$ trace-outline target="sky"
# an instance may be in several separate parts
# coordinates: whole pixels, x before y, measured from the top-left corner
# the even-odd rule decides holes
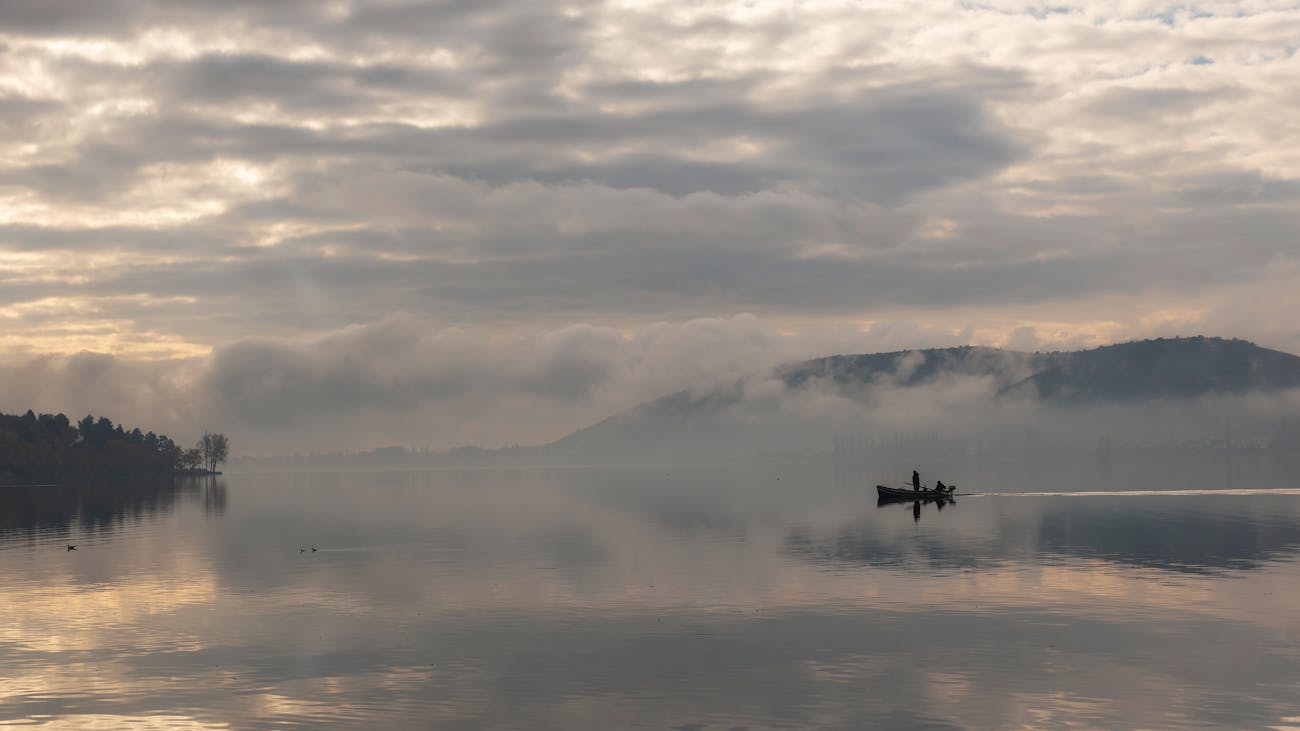
[[[95,413],[189,442],[205,427],[228,433],[236,455],[413,445],[528,444],[547,441],[652,397],[826,354],[974,344],[1030,350],[1074,349],[1144,337],[1202,334],[1241,338],[1300,354],[1300,2],[917,2],[659,0],[391,1],[3,0],[0,20],[0,410]]]

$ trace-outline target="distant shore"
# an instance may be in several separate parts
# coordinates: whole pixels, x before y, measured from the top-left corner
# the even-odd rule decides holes
[[[229,441],[222,433],[205,431],[195,447],[183,448],[165,435],[117,424],[108,418],[89,415],[74,423],[64,414],[36,413],[30,409],[21,415],[0,413],[0,484],[45,485],[70,481],[140,479],[171,479],[177,476],[186,477],[220,475],[218,468],[228,457]]]

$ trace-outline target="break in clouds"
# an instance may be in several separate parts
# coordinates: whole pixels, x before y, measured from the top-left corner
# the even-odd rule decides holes
[[[1299,352],[1297,243],[1300,226],[1299,10],[1291,3],[1085,3],[658,2],[651,0],[201,3],[178,0],[15,0],[0,12],[0,408],[101,413],[187,438],[199,419],[272,451],[395,443],[439,445],[546,441],[653,396],[761,372],[779,363],[833,353],[975,343],[1034,350],[1203,331]]]

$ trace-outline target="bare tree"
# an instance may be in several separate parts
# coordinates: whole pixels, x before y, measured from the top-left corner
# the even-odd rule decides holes
[[[203,461],[208,472],[215,472],[218,466],[228,458],[229,450],[228,438],[222,433],[212,433],[205,431],[198,443],[197,447],[201,453]]]

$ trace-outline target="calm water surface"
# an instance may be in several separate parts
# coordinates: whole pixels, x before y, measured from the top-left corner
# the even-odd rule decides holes
[[[982,494],[945,507],[877,506],[871,484],[907,474],[902,467],[767,465],[721,468],[604,469],[233,475],[179,485],[0,489],[0,726],[56,728],[221,728],[709,729],[1300,728],[1300,484],[1293,466],[1259,458],[1142,461],[1136,463],[946,465],[941,476]],[[1175,494],[1103,494],[1157,487]]]

